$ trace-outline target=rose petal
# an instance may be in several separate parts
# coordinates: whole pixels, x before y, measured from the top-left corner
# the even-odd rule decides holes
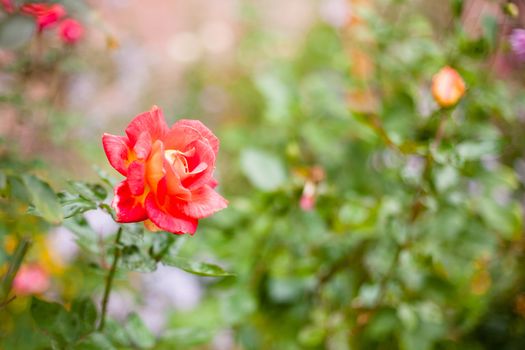
[[[136,197],[132,195],[127,181],[123,181],[115,187],[112,205],[116,213],[116,221],[121,223],[138,222],[147,219],[147,214],[143,204],[141,201],[141,197]]]
[[[128,126],[125,131],[132,145],[135,145],[140,136],[144,132],[149,132],[150,136],[153,141],[160,139],[167,133],[169,129],[166,123],[163,115],[161,109],[156,106],[154,106],[150,111],[140,114],[134,118]]]
[[[139,196],[143,194],[145,189],[145,165],[143,161],[138,160],[133,162],[129,165],[128,170],[127,180],[130,190],[131,194],[135,196]]]
[[[209,182],[213,175],[215,160],[215,155],[211,147],[206,143],[200,140],[193,142],[192,147],[196,149],[194,156],[187,158],[188,166],[190,172],[182,181],[183,186],[191,190],[199,188]],[[202,163],[207,164],[203,167]]]
[[[165,177],[166,181],[167,193],[170,195],[174,195],[180,198],[191,198],[191,192],[183,186],[179,173],[175,171],[175,170],[166,160],[164,168],[166,172]]]
[[[118,136],[104,133],[102,139],[103,147],[107,157],[111,165],[120,173],[126,177],[127,172],[127,168],[126,163],[128,159],[129,148],[128,145],[128,138],[125,136]]]
[[[147,159],[151,151],[152,145],[152,141],[149,132],[142,132],[134,145],[133,149],[138,159]]]
[[[185,146],[198,139],[204,139],[210,145],[216,157],[219,147],[219,140],[203,123],[197,120],[191,120],[183,119],[176,122],[166,136],[165,144],[167,149],[175,149],[183,151],[185,150]]]
[[[209,216],[216,212],[221,210],[227,207],[228,203],[227,201],[209,186],[204,186],[192,192],[191,200],[187,201],[182,201],[175,198],[169,203],[171,204],[188,216],[199,219]]]
[[[164,170],[164,161],[165,161],[163,145],[161,141],[157,140],[153,145],[149,158],[146,164],[146,178],[148,183],[152,190],[156,192],[158,183],[165,175]]]
[[[146,197],[145,206],[149,219],[156,225],[163,230],[177,234],[189,233],[194,234],[197,228],[198,220],[193,218],[187,217],[181,214],[174,215],[173,213],[168,213],[159,208],[152,192]]]

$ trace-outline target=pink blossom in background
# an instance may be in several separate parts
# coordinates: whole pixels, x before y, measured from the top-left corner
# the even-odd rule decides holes
[[[67,44],[74,44],[80,40],[84,35],[84,29],[83,25],[79,22],[73,19],[66,19],[60,23],[59,28],[59,35],[62,41]]]
[[[48,273],[40,266],[36,264],[31,264],[27,265],[22,265],[15,277],[13,284],[13,290],[16,295],[23,295],[40,294],[46,291],[50,286],[50,278]]]
[[[66,15],[66,11],[62,5],[58,4],[36,3],[29,3],[31,4],[26,4],[21,7],[21,11],[26,14],[33,16],[35,18],[39,32],[48,27],[52,26],[58,22],[62,18]]]
[[[516,56],[520,61],[525,61],[525,29],[514,29],[511,34],[509,39],[510,45],[511,43],[512,50]]]
[[[300,206],[303,211],[310,211],[314,209],[315,203],[315,197],[316,187],[314,183],[308,180],[305,184],[302,195],[300,199]]]
[[[0,5],[2,5],[3,9],[8,13],[13,13],[14,11],[14,7],[11,0],[0,0]]]

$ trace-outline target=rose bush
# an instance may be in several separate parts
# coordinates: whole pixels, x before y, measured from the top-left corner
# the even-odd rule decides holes
[[[213,176],[216,158],[219,147],[219,141],[215,135],[198,120],[179,120],[170,129],[166,124],[161,109],[155,106],[149,111],[139,115],[126,127],[126,136],[119,136],[104,134],[102,140],[106,155],[111,165],[127,178],[115,187],[112,205],[116,213],[116,220],[121,223],[146,221],[145,226],[152,230],[162,229],[177,234],[188,233],[192,234],[197,230],[198,219],[206,217],[226,207],[228,202],[214,190],[217,184]]]

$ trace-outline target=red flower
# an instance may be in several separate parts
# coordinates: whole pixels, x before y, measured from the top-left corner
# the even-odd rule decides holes
[[[84,33],[84,27],[77,21],[73,19],[66,19],[60,23],[59,33],[61,40],[67,44],[74,44],[83,37]]]
[[[8,13],[13,13],[14,11],[14,7],[11,0],[0,0],[0,4],[3,6],[4,10]]]
[[[13,290],[16,295],[20,295],[39,294],[45,292],[50,286],[50,280],[49,275],[40,265],[34,264],[28,265],[23,265],[18,271],[13,281]]]
[[[21,11],[27,14],[35,17],[37,23],[38,31],[40,32],[47,27],[51,26],[58,22],[58,21],[67,14],[63,6],[59,4],[34,3],[32,4],[27,4],[22,6]]]
[[[102,140],[106,155],[111,165],[127,178],[115,187],[112,205],[116,212],[116,221],[124,223],[148,220],[145,224],[149,229],[157,228],[178,234],[187,233],[194,234],[199,220],[227,207],[227,201],[213,190],[217,183],[213,176],[219,141],[214,134],[199,121],[193,120],[179,120],[170,129],[166,124],[161,110],[155,106],[149,111],[139,115],[125,128],[126,136],[119,136],[104,134]]]

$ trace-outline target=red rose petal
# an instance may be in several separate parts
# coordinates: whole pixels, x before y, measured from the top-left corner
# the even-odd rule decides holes
[[[194,234],[197,228],[198,220],[193,218],[187,217],[181,214],[179,215],[174,215],[171,213],[164,212],[157,204],[153,193],[151,193],[146,197],[145,206],[149,219],[156,225],[163,230],[177,234],[189,233]]]
[[[174,124],[173,125],[170,130],[164,137],[164,144],[166,145],[166,149],[175,149],[184,152],[193,141],[202,140],[209,144],[216,157],[219,150],[219,139],[206,127],[200,121],[196,120],[181,119]]]
[[[139,136],[133,148],[134,151],[138,159],[147,159],[151,151],[152,145],[152,141],[149,132],[144,132],[139,135]]]
[[[191,190],[196,189],[208,183],[213,175],[215,160],[215,155],[211,147],[206,143],[200,140],[195,142],[191,145],[195,148],[195,155],[187,158],[188,165],[190,172],[182,181],[183,186]],[[201,169],[204,170],[193,173],[194,171]],[[206,166],[202,166],[203,162]]]
[[[215,155],[217,155],[219,148],[220,143],[218,138],[201,122],[197,120],[192,120],[182,119],[175,124],[187,126],[191,127],[195,129],[207,140],[211,147]]]
[[[163,115],[161,109],[156,106],[154,106],[150,111],[140,114],[134,118],[128,126],[125,131],[132,145],[136,143],[140,136],[144,132],[149,132],[150,136],[153,141],[160,139],[167,133],[169,129],[166,123]]]
[[[138,160],[132,162],[128,168],[127,182],[130,189],[131,194],[135,196],[139,196],[143,194],[145,189],[145,165],[143,161]]]
[[[192,192],[191,200],[185,202],[178,200],[174,201],[174,203],[177,207],[177,209],[182,211],[186,215],[198,219],[206,217],[227,207],[228,203],[227,201],[209,186],[204,186]]]
[[[164,153],[163,143],[158,140],[153,144],[150,156],[146,164],[146,178],[149,185],[156,193],[157,189],[158,182],[164,177],[164,160],[165,162]]]
[[[127,181],[123,181],[115,187],[114,194],[114,198],[111,206],[115,209],[116,215],[116,221],[122,223],[137,222],[142,221],[148,218],[146,211],[140,197],[133,196],[128,185]]]
[[[107,157],[111,165],[119,172],[126,177],[127,169],[126,162],[128,158],[129,147],[128,146],[128,138],[124,136],[118,136],[104,133],[102,139],[103,147]]]

